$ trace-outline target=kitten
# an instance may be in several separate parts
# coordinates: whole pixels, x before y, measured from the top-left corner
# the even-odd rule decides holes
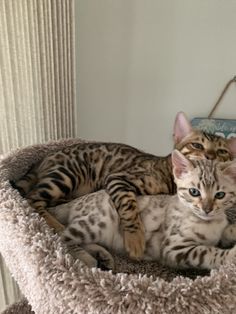
[[[177,268],[184,268],[193,267],[207,269],[217,268],[224,263],[236,259],[236,247],[231,249],[222,249],[216,247],[220,240],[225,241],[236,241],[236,225],[229,225],[226,216],[225,211],[236,203],[236,193],[235,189],[236,177],[236,161],[226,162],[220,162],[208,160],[189,160],[177,150],[173,150],[172,158],[174,178],[177,185],[177,195],[141,196],[137,197],[141,218],[145,228],[145,234],[146,248],[142,259],[157,260],[166,265]],[[63,223],[67,225],[62,237],[74,257],[79,258],[91,267],[96,266],[98,259],[103,268],[114,268],[114,262],[110,254],[106,249],[111,249],[118,252],[125,251],[121,226],[119,216],[111,199],[106,191],[100,191],[74,200],[67,204],[59,205],[49,210]]]
[[[126,250],[132,258],[140,258],[145,250],[144,227],[139,215],[140,209],[136,201],[137,195],[173,194],[177,191],[173,178],[171,160],[170,156],[164,157],[158,157],[141,151],[125,144],[103,143],[80,143],[51,154],[46,157],[32,168],[27,174],[13,185],[20,190],[22,194],[36,210],[47,220],[48,224],[59,231],[65,228],[49,215],[46,208],[68,201],[82,195],[103,189],[108,192],[118,212],[124,236],[124,243]],[[228,140],[220,137],[207,134],[197,130],[193,130],[184,113],[179,113],[176,118],[174,129],[174,138],[176,148],[189,158],[197,158],[216,159],[224,161],[232,159],[236,154],[236,138]]]

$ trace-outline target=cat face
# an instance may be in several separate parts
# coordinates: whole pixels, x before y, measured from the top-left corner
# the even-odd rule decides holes
[[[226,209],[232,208],[236,203],[236,192],[235,188],[236,178],[236,161],[228,162],[220,162],[208,160],[189,160],[182,154],[179,151],[175,150],[172,154],[173,169],[176,185],[177,183],[177,192],[180,199],[191,211],[193,213],[201,219],[206,220],[211,220],[224,215]]]
[[[209,134],[199,130],[193,129],[191,125],[183,112],[179,112],[176,117],[174,129],[174,136],[175,148],[177,149],[189,159],[205,159],[222,161],[226,161],[233,160],[234,157],[236,157],[236,138],[226,139],[222,137],[215,135]]]

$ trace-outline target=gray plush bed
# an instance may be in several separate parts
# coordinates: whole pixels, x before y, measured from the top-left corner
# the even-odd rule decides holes
[[[166,268],[153,262],[132,262],[123,256],[115,256],[116,264],[116,273],[106,272],[96,269],[90,269],[83,265],[81,261],[76,261],[66,252],[66,248],[58,236],[53,233],[43,220],[29,207],[27,202],[11,186],[8,180],[15,180],[24,174],[32,165],[50,152],[59,150],[63,147],[81,141],[75,138],[31,146],[17,150],[11,153],[2,160],[0,166],[0,250],[10,270],[35,313],[125,313],[225,313],[236,313],[236,264],[228,264],[210,273],[193,271],[180,272]],[[30,313],[31,310],[26,301],[21,302],[21,312],[24,307],[26,313]],[[7,313],[16,313],[13,306]]]

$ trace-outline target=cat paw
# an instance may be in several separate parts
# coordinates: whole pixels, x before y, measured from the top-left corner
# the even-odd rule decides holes
[[[43,208],[41,209],[42,208],[34,210],[41,216],[45,219],[48,226],[54,229],[55,232],[60,234],[61,232],[65,230],[65,226],[63,225],[55,218],[48,212]]]
[[[106,253],[106,254],[99,252],[98,256],[96,257],[97,263],[97,267],[104,271],[113,270],[115,269],[115,265],[114,260],[111,255]]]
[[[65,230],[65,226],[61,224],[58,222],[54,222],[53,225],[50,226],[55,230],[55,232],[59,234],[63,232]]]
[[[86,244],[88,245],[84,245],[84,249],[96,259],[97,263],[97,267],[101,269],[102,270],[113,270],[115,269],[115,265],[114,260],[111,254],[103,247],[99,245],[95,244]]]
[[[81,248],[77,248],[79,249],[70,249],[69,252],[73,257],[75,260],[79,260],[83,262],[87,267],[91,268],[99,266],[97,261],[94,257],[84,250],[81,250]]]
[[[49,217],[44,217],[46,221],[48,226],[52,228],[54,231],[55,232],[59,234],[60,234],[65,230],[65,226],[63,225],[55,219],[52,217],[53,218]]]
[[[124,244],[125,248],[129,255],[131,259],[139,259],[143,256],[145,248],[145,235],[144,230],[141,224],[140,223],[140,227],[136,230],[124,230]]]
[[[99,268],[102,270],[113,270],[115,269],[115,265],[114,260],[112,256],[106,249],[99,245],[95,244],[84,244],[83,247],[75,245],[69,246],[68,248],[68,252],[72,255],[74,259],[82,261],[84,264],[90,268],[97,267],[95,268]]]

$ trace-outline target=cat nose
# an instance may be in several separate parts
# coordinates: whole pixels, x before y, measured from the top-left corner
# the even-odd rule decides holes
[[[212,210],[213,212],[213,204],[212,200],[204,200],[202,203],[202,210],[207,214],[209,214]]]
[[[205,158],[209,160],[213,160],[216,159],[216,153],[213,151],[207,151],[205,154]]]
[[[213,209],[208,207],[209,208],[205,208],[204,210],[206,214],[210,213]]]

